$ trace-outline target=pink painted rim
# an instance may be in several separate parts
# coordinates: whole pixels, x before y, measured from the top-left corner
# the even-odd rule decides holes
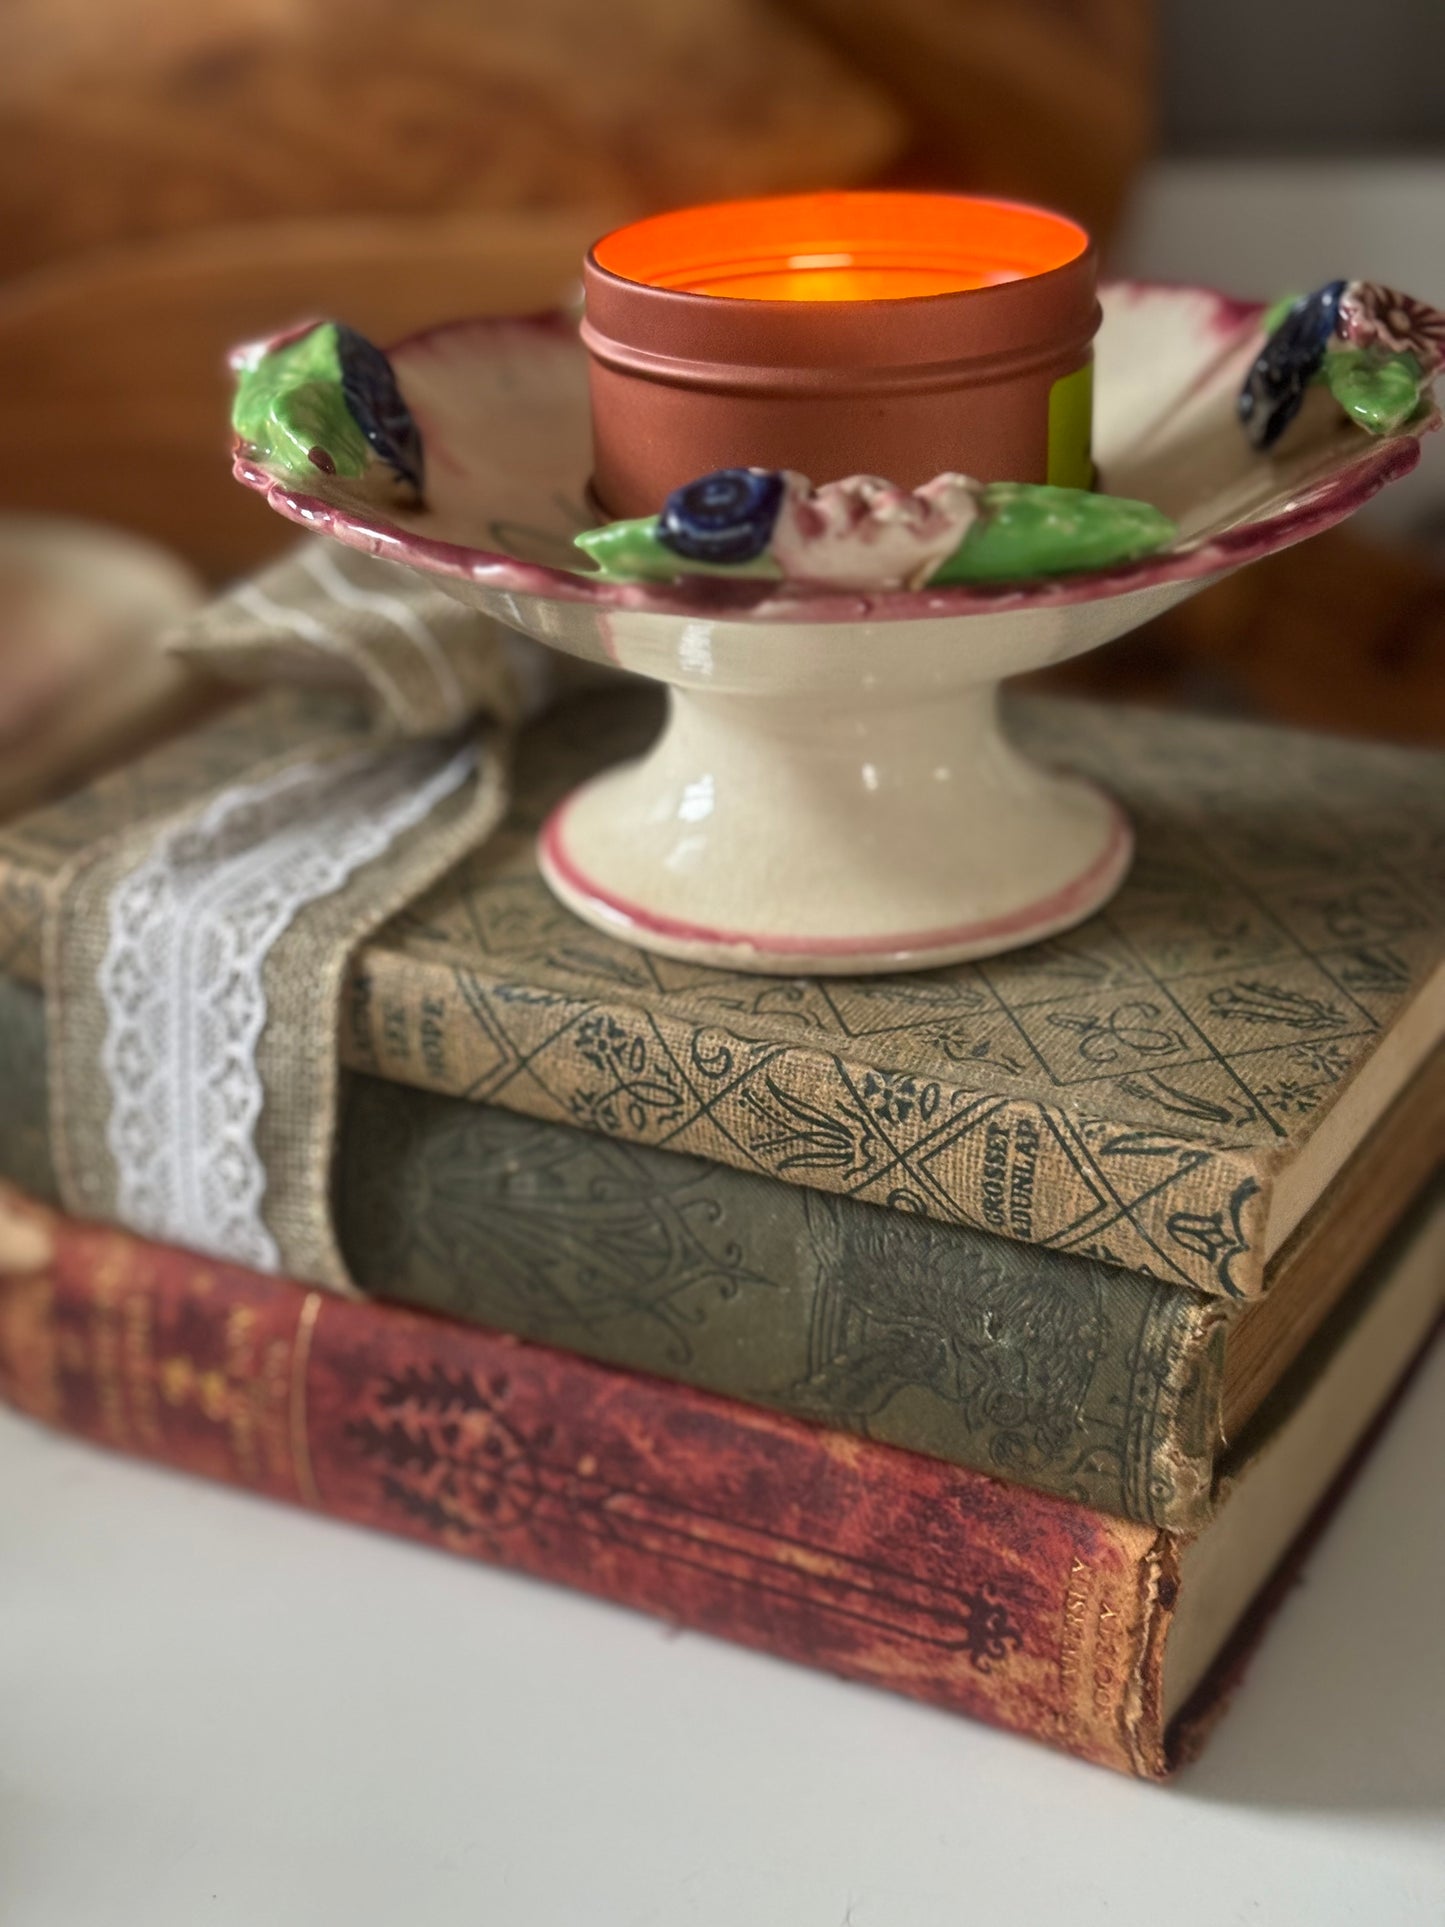
[[[1052,893],[1003,916],[955,926],[861,938],[768,935],[716,928],[662,915],[604,888],[588,875],[564,847],[565,819],[581,790],[568,797],[549,814],[540,833],[538,847],[544,871],[566,889],[601,909],[626,934],[717,950],[748,951],[765,955],[838,959],[885,956],[902,957],[951,952],[978,944],[1021,942],[1080,920],[1102,905],[1126,871],[1133,852],[1133,832],[1125,813],[1106,792],[1096,789],[1110,811],[1110,830],[1104,849],[1084,871]]]
[[[1410,472],[1420,460],[1420,436],[1440,425],[1438,410],[1408,432],[1363,445],[1360,457],[1277,513],[1241,524],[1212,538],[1108,570],[1017,587],[952,586],[918,591],[827,591],[812,583],[738,582],[706,577],[671,585],[610,582],[401,529],[378,513],[336,506],[278,480],[238,442],[233,453],[233,474],[286,519],[359,550],[427,572],[518,595],[634,612],[814,623],[917,619],[1080,604],[1176,582],[1198,581],[1250,563],[1340,523],[1383,487]],[[1157,293],[1193,293],[1214,303],[1222,353],[1229,352],[1253,328],[1265,304],[1245,302],[1210,288],[1123,281],[1109,285],[1143,299]],[[559,313],[461,320],[420,331],[391,346],[392,355],[450,333],[522,331],[574,338],[577,329],[569,316]]]

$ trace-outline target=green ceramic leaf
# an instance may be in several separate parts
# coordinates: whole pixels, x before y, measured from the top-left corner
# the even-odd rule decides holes
[[[591,558],[605,577],[621,580],[669,581],[688,576],[705,575],[743,579],[754,578],[781,579],[779,566],[767,555],[746,563],[720,565],[684,559],[656,538],[657,517],[615,522],[575,536],[575,544]]]
[[[1426,382],[1420,364],[1414,355],[1385,353],[1372,349],[1337,349],[1326,355],[1320,375],[1339,405],[1354,422],[1373,435],[1390,435],[1402,427],[1421,409]]]
[[[346,406],[343,395],[335,325],[327,323],[264,354],[239,371],[231,421],[238,436],[255,447],[265,460],[283,471],[306,474],[315,468],[310,451],[322,450],[339,476],[359,479],[372,459],[369,445]]]
[[[1020,580],[1105,568],[1164,548],[1177,536],[1176,524],[1147,503],[1079,490],[1019,483],[996,483],[983,489],[981,514],[958,549],[935,571],[931,584]]]
[[[1176,536],[1176,525],[1148,504],[1074,489],[1030,484],[994,484],[982,491],[982,512],[959,547],[932,576],[931,584],[1020,580],[1106,567],[1165,547]],[[614,523],[576,536],[575,542],[609,579],[621,580],[671,580],[705,574],[728,578],[781,578],[782,571],[770,554],[744,564],[714,565],[684,559],[658,541],[655,517]]]

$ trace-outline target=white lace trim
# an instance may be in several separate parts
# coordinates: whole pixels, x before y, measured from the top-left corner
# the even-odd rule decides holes
[[[417,744],[359,753],[333,762],[297,764],[258,782],[233,786],[214,798],[199,818],[167,833],[111,894],[107,948],[97,981],[108,1025],[101,1061],[113,1098],[106,1139],[117,1170],[118,1219],[137,1232],[271,1272],[281,1268],[281,1254],[261,1215],[266,1176],[253,1140],[264,1094],[255,1059],[267,1014],[262,972],[271,948],[305,906],[332,893],[461,785],[476,765],[476,749]]]

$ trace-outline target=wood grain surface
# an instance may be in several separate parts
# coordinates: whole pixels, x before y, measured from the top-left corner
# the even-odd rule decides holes
[[[705,9],[656,0],[533,0],[523,8],[489,0],[216,0],[200,7],[162,0],[14,0],[6,16],[6,60],[0,74],[0,136],[27,162],[0,177],[0,271],[12,271],[92,247],[255,219],[556,207],[609,201],[632,207],[859,180],[886,164],[903,139],[899,116],[862,68],[832,53],[809,28],[763,0],[711,0]]]
[[[586,245],[615,215],[614,209],[269,223],[219,229],[81,256],[0,285],[0,385],[8,399],[0,418],[0,504],[88,516],[146,534],[168,545],[216,581],[286,546],[293,534],[230,478],[228,347],[314,314],[346,319],[383,342],[449,314],[529,310],[567,299]]]

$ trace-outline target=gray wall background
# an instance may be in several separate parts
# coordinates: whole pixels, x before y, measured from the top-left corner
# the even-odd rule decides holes
[[[1165,152],[1177,154],[1253,154],[1402,153],[1445,150],[1445,0],[1158,0]]]

